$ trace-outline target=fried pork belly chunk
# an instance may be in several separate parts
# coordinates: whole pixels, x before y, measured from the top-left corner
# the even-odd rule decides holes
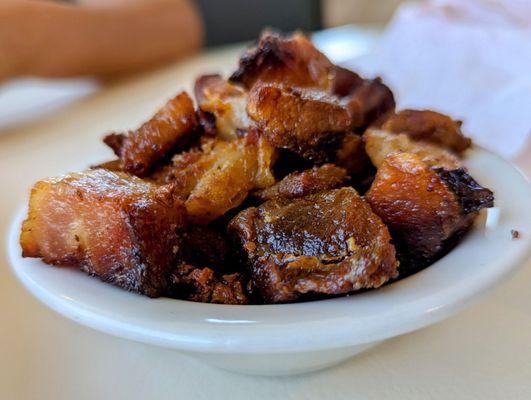
[[[182,262],[174,271],[172,275],[172,287],[169,292],[169,296],[196,302],[240,305],[249,303],[245,290],[245,285],[242,276],[237,273],[221,275],[216,275],[212,269],[207,267],[199,268]]]
[[[90,169],[103,169],[114,172],[124,172],[123,168],[123,164],[121,160],[119,159],[115,159],[98,164],[90,166]]]
[[[194,90],[197,103],[199,108],[202,112],[211,114],[214,118],[217,135],[226,140],[232,140],[238,138],[238,132],[247,131],[251,124],[251,121],[246,113],[247,94],[246,90],[223,79],[218,75],[205,75],[200,77],[196,80]]]
[[[401,256],[401,273],[408,274],[428,265],[442,255],[446,244],[452,236],[464,232],[471,224],[478,211],[484,207],[493,207],[493,195],[491,191],[480,186],[462,169],[453,170],[431,169],[418,155],[409,153],[396,153],[387,157],[379,168],[374,181],[365,197],[376,214],[380,216],[385,224],[389,227],[398,251]]]
[[[388,114],[393,112],[395,108],[395,102],[393,92],[383,83],[379,77],[374,79],[367,79],[354,89],[352,93],[346,98],[348,102],[347,105],[353,119],[353,128],[362,131],[370,125],[384,118]]]
[[[331,149],[336,149],[344,134],[352,128],[352,118],[347,108],[339,102],[337,98],[330,96],[323,92],[313,90],[282,87],[267,84],[254,86],[249,95],[249,101],[247,107],[247,112],[273,146],[290,150],[307,159],[317,162],[325,162],[330,156]]]
[[[366,171],[368,167],[371,167],[370,159],[366,153],[364,144],[361,136],[354,133],[347,133],[343,138],[333,156],[330,160],[336,165],[345,169],[349,175],[356,176]]]
[[[130,173],[141,177],[147,175],[160,160],[164,158],[173,150],[190,141],[195,134],[198,123],[192,100],[186,93],[182,92],[169,101],[148,121],[135,131],[131,131],[126,134],[110,134],[104,138],[104,142],[112,148],[118,157],[122,160],[124,170]]]
[[[23,223],[20,241],[24,257],[41,257],[44,262],[60,266],[75,266],[112,284],[153,297],[163,294],[169,285],[170,275],[180,247],[180,231],[185,225],[186,213],[183,203],[176,197],[170,187],[159,187],[123,173],[115,173],[101,169],[75,173],[59,178],[40,181],[32,188],[27,219]]]
[[[405,152],[415,154],[430,167],[442,167],[448,169],[455,169],[461,167],[461,162],[457,155],[440,146],[428,142],[412,140],[409,135],[405,133],[398,134],[376,128],[368,128],[363,135],[363,139],[365,143],[365,150],[374,166],[379,168],[389,154]]]
[[[336,166],[332,164],[324,164],[324,165],[300,172],[295,172],[288,175],[280,181],[265,189],[258,191],[253,194],[254,197],[264,201],[277,198],[296,198],[305,196],[327,190],[341,187],[349,178],[345,169]]]
[[[270,32],[265,32],[261,36],[256,47],[249,50],[240,58],[238,70],[231,75],[230,80],[242,84],[249,89],[258,81],[265,82],[281,83],[290,86],[311,87],[329,90],[332,84],[332,73],[333,65],[327,57],[316,49],[308,37],[300,33],[285,38]]]
[[[384,84],[380,78],[370,79],[364,79],[354,72],[334,65],[333,71],[334,75],[331,92],[335,95],[344,98],[352,115],[353,121],[353,127],[361,132],[368,126],[384,118],[395,110],[395,103],[394,96],[391,90]]]
[[[221,140],[210,140],[205,142],[201,149],[196,149],[175,156],[172,165],[159,172],[154,178],[160,182],[173,182],[184,201],[191,221],[200,224],[206,224],[222,216],[225,212],[238,206],[243,202],[251,190],[260,189],[273,185],[275,181],[271,168],[275,155],[274,149],[267,141],[256,132],[250,131],[242,138],[229,142]]]
[[[392,115],[386,120],[382,126],[382,130],[398,133],[406,133],[412,140],[429,142],[438,145],[455,153],[460,154],[471,146],[471,139],[465,137],[461,131],[462,122],[453,120],[449,117],[440,113],[428,110],[413,110],[407,109]]]
[[[335,95],[341,97],[345,97],[353,93],[355,89],[359,87],[363,84],[364,80],[361,76],[354,72],[348,69],[334,65],[332,69],[333,76],[332,81],[331,92]]]
[[[193,265],[206,265],[218,272],[227,269],[229,257],[230,247],[224,235],[217,231],[207,226],[197,225],[190,225],[183,235],[182,242],[182,258],[184,262]]]
[[[397,261],[389,232],[378,216],[373,213],[369,205],[351,188],[343,188],[323,192],[296,199],[277,199],[268,201],[256,208],[248,208],[237,215],[229,224],[229,230],[247,260],[253,284],[267,303],[288,302],[317,296],[343,294],[364,288],[376,288],[397,275]]]

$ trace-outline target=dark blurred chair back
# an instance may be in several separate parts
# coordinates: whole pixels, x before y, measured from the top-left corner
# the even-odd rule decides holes
[[[196,0],[202,14],[206,29],[206,45],[210,46],[256,39],[261,30],[265,27],[270,27],[285,31],[291,31],[298,29],[312,31],[322,28],[320,0]]]

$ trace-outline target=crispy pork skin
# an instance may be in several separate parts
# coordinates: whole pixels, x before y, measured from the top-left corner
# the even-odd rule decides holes
[[[450,171],[430,168],[418,155],[410,153],[396,153],[388,156],[381,165],[371,187],[365,196],[375,213],[380,216],[389,228],[401,258],[401,273],[408,274],[428,265],[440,256],[445,248],[445,244],[453,235],[464,232],[471,224],[480,208],[492,206],[493,196],[491,191],[480,186],[462,169]]]
[[[363,139],[365,144],[365,150],[374,166],[378,168],[389,154],[404,152],[416,154],[423,162],[432,167],[442,167],[448,169],[455,169],[460,167],[461,163],[459,157],[452,152],[438,145],[427,142],[413,140],[407,133],[395,133],[377,128],[368,128],[363,135]]]
[[[471,146],[472,141],[463,135],[461,128],[462,122],[452,120],[449,116],[430,110],[415,110],[407,109],[391,115],[382,125],[382,129],[390,132],[407,134],[413,140],[433,143],[456,153],[460,154]]]
[[[462,213],[467,214],[478,212],[483,208],[488,208],[493,207],[494,203],[493,191],[483,187],[470,176],[464,168],[460,168],[453,170],[446,170],[442,168],[433,169],[437,174],[453,192],[456,196],[461,208]]]
[[[289,302],[314,296],[343,294],[364,288],[374,288],[397,276],[397,261],[389,232],[378,216],[373,213],[369,205],[351,188],[341,188],[294,199],[278,199],[267,201],[258,207],[245,209],[230,222],[229,229],[248,264],[249,271],[253,284],[266,302]]]
[[[332,71],[333,65],[327,57],[316,49],[310,40],[305,35],[298,33],[288,37],[283,37],[270,32],[265,32],[261,36],[256,47],[252,48],[245,52],[239,61],[239,68],[231,75],[230,80],[242,84],[249,89],[258,81],[263,82],[269,82],[301,87],[312,87],[327,90],[331,88],[333,75]]]
[[[180,248],[180,231],[186,223],[186,213],[183,203],[175,197],[171,187],[161,187],[144,182],[138,178],[101,169],[71,174],[59,178],[40,181],[32,188],[27,219],[23,223],[20,241],[24,257],[40,257],[47,263],[62,266],[75,266],[112,284],[153,297],[163,294],[169,285],[170,274]]]
[[[186,144],[194,136],[198,126],[198,121],[192,100],[187,93],[182,92],[166,103],[166,104],[148,121],[139,128],[126,134],[118,134],[114,133],[106,136],[103,141],[112,148],[118,157],[122,160],[124,170],[130,173],[141,177],[147,175],[157,163],[180,145]]]
[[[251,125],[251,121],[246,112],[247,96],[247,91],[240,87],[222,79],[220,75],[203,75],[196,80],[194,90],[199,109],[204,113],[208,113],[215,118],[215,124],[217,135],[226,140],[232,140],[237,138],[239,132],[247,131]]]
[[[263,201],[278,198],[293,198],[302,197],[322,191],[341,187],[349,178],[345,169],[336,166],[332,164],[324,164],[324,165],[300,172],[294,172],[288,175],[278,182],[271,186],[262,190],[255,192],[253,196]]]
[[[288,88],[267,84],[254,86],[250,93],[247,108],[248,113],[273,146],[290,150],[307,159],[317,162],[325,162],[333,151],[337,148],[345,133],[351,129],[352,121],[349,111],[338,99],[323,92],[307,89]]]

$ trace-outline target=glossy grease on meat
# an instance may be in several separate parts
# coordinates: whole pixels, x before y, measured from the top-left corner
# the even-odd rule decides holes
[[[230,222],[229,229],[247,262],[253,284],[259,291],[265,302],[288,302],[313,296],[346,294],[359,289],[379,287],[391,278],[396,278],[398,265],[389,232],[378,216],[373,213],[369,205],[351,187],[322,192],[297,199],[281,199],[271,200],[258,207],[244,210]]]

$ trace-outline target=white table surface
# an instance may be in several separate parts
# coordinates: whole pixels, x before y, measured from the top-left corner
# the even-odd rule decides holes
[[[34,400],[93,399],[272,399],[531,399],[531,262],[482,301],[461,314],[429,328],[391,340],[341,365],[321,372],[295,377],[269,378],[239,375],[212,368],[202,362],[179,353],[109,336],[78,325],[50,311],[28,294],[15,279],[8,265],[5,250],[5,233],[15,210],[26,202],[29,188],[36,179],[82,168],[92,163],[109,159],[112,153],[99,141],[105,131],[136,126],[170,96],[183,87],[190,88],[193,78],[201,73],[231,70],[240,48],[210,53],[116,85],[71,104],[50,116],[3,132],[0,136],[0,230],[3,241],[0,251],[0,399]]]

